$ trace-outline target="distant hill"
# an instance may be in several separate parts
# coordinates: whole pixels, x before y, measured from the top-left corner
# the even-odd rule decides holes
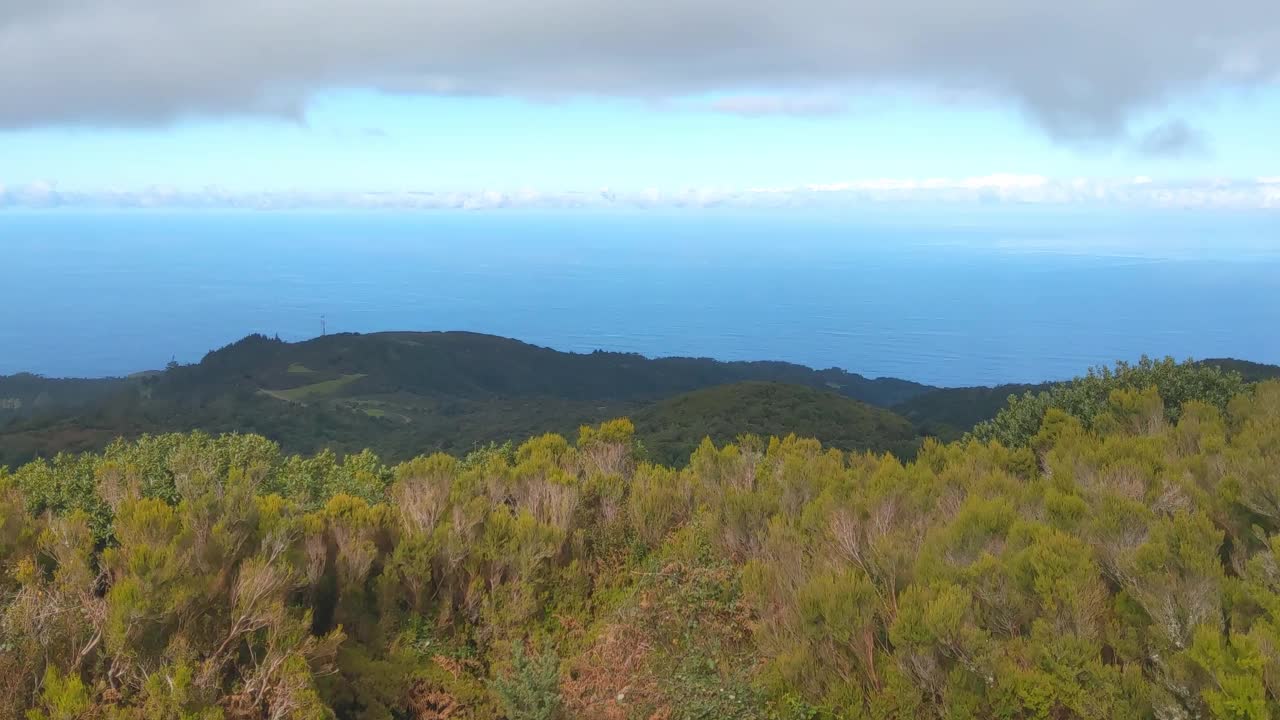
[[[899,457],[913,457],[920,440],[911,423],[897,414],[827,391],[801,386],[767,382],[743,382],[698,390],[655,403],[632,415],[638,437],[654,460],[673,466],[683,465],[705,436],[719,445],[734,442],[743,434],[753,434],[765,438],[792,434],[819,439],[826,446],[849,450],[868,450],[893,453]]]
[[[10,376],[0,376],[0,427],[10,422],[80,406],[109,396],[118,392],[126,386],[127,381],[120,378],[86,379],[54,379],[28,373],[20,373]]]
[[[255,334],[212,352],[198,363],[87,387],[79,399],[69,392],[63,402],[0,427],[0,464],[10,464],[64,450],[92,450],[119,436],[199,429],[211,432],[256,432],[273,439],[292,452],[314,452],[327,447],[340,453],[369,447],[392,459],[434,450],[464,452],[479,444],[552,431],[572,434],[579,425],[634,413],[650,403],[702,388],[746,381],[779,382],[827,391],[872,404],[888,406],[934,388],[898,379],[871,379],[839,369],[817,370],[784,362],[724,362],[702,358],[650,358],[628,353],[567,353],[494,336],[462,332],[392,333],[331,335],[293,344]]]
[[[649,400],[712,385],[750,380],[764,380],[828,388],[848,397],[887,407],[934,388],[923,384],[891,378],[871,379],[839,369],[817,370],[785,362],[725,362],[704,358],[649,358],[636,354],[606,352],[568,353],[495,336],[463,332],[389,333],[331,335],[294,344],[255,335],[209,354],[197,365],[183,367],[169,374],[173,380],[197,387],[243,386],[292,389],[334,379],[349,379],[351,393],[366,394],[408,393],[422,396],[481,397],[550,396],[573,399]]]
[[[1005,385],[993,388],[937,388],[896,378],[868,378],[839,369],[817,370],[786,362],[725,362],[704,358],[656,358],[613,352],[567,353],[495,336],[464,332],[388,332],[329,335],[294,344],[255,334],[206,355],[199,363],[112,379],[51,379],[29,374],[0,377],[0,465],[11,465],[39,456],[101,448],[115,438],[170,431],[255,432],[276,440],[288,452],[311,453],[328,448],[340,454],[370,448],[391,461],[435,450],[465,453],[478,445],[550,432],[574,435],[578,426],[626,415],[648,428],[658,454],[682,463],[687,449],[704,435],[727,441],[742,432],[810,435],[847,449],[898,449],[921,434],[953,439],[998,413],[1009,396],[1049,385]],[[1229,359],[1203,360],[1242,373],[1248,381],[1280,376],[1280,367]],[[835,402],[846,399],[894,411],[915,427],[909,436],[886,415],[871,413],[864,406]],[[742,383],[771,383],[789,388],[748,385]],[[816,413],[829,421],[810,422]]]
[[[915,424],[921,434],[937,437],[945,441],[957,439],[979,422],[993,418],[1005,405],[1010,395],[1019,395],[1026,392],[1038,392],[1047,388],[1052,384],[1009,384],[992,387],[941,388],[929,391],[892,406],[892,410]]]
[[[1280,366],[1228,358],[1202,359],[1199,364],[1208,365],[1215,365],[1226,371],[1233,371],[1239,373],[1246,382],[1259,382],[1271,379],[1280,378]]]

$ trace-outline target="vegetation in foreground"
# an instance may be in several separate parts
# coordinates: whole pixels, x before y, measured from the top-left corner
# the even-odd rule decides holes
[[[67,455],[0,474],[0,677],[0,716],[54,719],[571,718],[1268,718],[1280,712],[1280,381],[1247,386],[1238,375],[1155,363],[1084,378],[1070,392],[1021,399],[964,443],[927,442],[909,465],[887,455],[847,454],[798,437],[701,445],[679,471],[637,461],[632,424],[621,420],[582,429],[575,444],[553,434],[456,458],[437,454],[388,467],[371,454],[288,456],[260,436],[167,435],[114,444],[101,454]]]

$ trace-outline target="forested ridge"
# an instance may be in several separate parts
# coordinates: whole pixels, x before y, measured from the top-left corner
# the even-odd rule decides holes
[[[168,434],[112,443],[102,453],[66,454],[0,472],[0,678],[0,716],[39,720],[413,718],[782,718],[1268,718],[1280,711],[1280,381],[1253,383],[1215,366],[1145,360],[1017,398],[960,442],[925,441],[913,461],[825,448],[814,439],[743,437],[730,444],[702,443],[678,469],[649,463],[627,419],[582,427],[573,442],[553,434],[456,456],[436,454],[388,465],[372,453],[290,455],[259,435]]]
[[[683,461],[705,434],[725,443],[743,432],[810,435],[843,450],[890,450],[906,458],[925,436],[952,441],[998,413],[1010,395],[1046,390],[1062,383],[943,389],[896,378],[869,378],[837,368],[819,370],[784,362],[723,362],[705,358],[654,358],[614,352],[567,353],[495,336],[462,332],[385,332],[336,334],[293,343],[255,334],[208,353],[200,362],[116,379],[55,379],[26,374],[0,377],[0,464],[13,465],[65,451],[100,451],[116,438],[199,430],[215,435],[230,432],[261,434],[289,453],[313,454],[327,449],[341,456],[371,448],[390,463],[438,450],[460,456],[492,442],[516,442],[548,431],[570,436],[581,426],[627,415],[637,420],[638,437],[649,458],[669,463]],[[1223,358],[1198,364],[1229,369],[1252,381],[1280,375],[1280,367]],[[873,408],[900,415],[912,429],[905,434],[903,422]]]
[[[830,391],[777,383],[749,382],[717,386],[680,395],[643,408],[633,414],[637,439],[643,444],[638,449],[643,459],[674,466],[682,465],[706,437],[718,444],[733,442],[741,435],[784,436],[791,434],[819,440],[827,447],[894,453],[899,459],[912,457],[922,440],[910,422],[893,412],[854,401]]]
[[[478,446],[552,432],[570,435],[581,425],[638,413],[657,402],[714,386],[767,382],[819,390],[884,408],[932,389],[927,385],[890,378],[871,379],[839,369],[817,370],[784,362],[723,362],[705,358],[650,358],[622,352],[565,353],[501,337],[461,332],[332,334],[295,344],[255,334],[207,354],[200,362],[116,380],[58,380],[26,375],[0,377],[0,464],[13,464],[63,451],[100,450],[117,437],[201,430],[209,433],[252,432],[269,437],[293,454],[331,450],[341,455],[370,447],[388,459],[405,460],[428,450],[465,454]],[[667,438],[684,452],[702,437]],[[875,442],[843,449],[886,449]],[[656,453],[668,458],[675,450],[655,446]],[[774,426],[787,424],[789,417],[778,416]]]

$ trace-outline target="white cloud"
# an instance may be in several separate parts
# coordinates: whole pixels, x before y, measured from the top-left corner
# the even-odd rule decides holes
[[[631,191],[606,188],[595,191],[558,191],[533,189],[438,192],[310,192],[306,191],[236,192],[214,187],[188,191],[162,185],[135,190],[64,190],[49,181],[20,185],[0,185],[0,208],[151,208],[290,210],[295,209],[430,210],[458,210],[471,211],[543,208],[554,209],[596,208],[635,209],[686,208],[810,208],[920,203],[957,205],[995,202],[1026,205],[1143,208],[1253,209],[1280,208],[1280,177],[1262,177],[1236,180],[1213,178],[1182,182],[1160,181],[1147,176],[1119,179],[1055,178],[1034,174],[995,174],[965,177],[873,178],[792,186],[738,188],[702,187],[671,189],[649,188]]]

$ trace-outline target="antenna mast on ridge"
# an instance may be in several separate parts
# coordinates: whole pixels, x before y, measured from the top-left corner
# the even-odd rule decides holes
[[[326,319],[324,313],[320,317],[322,329],[322,336],[325,336],[327,333]]]

